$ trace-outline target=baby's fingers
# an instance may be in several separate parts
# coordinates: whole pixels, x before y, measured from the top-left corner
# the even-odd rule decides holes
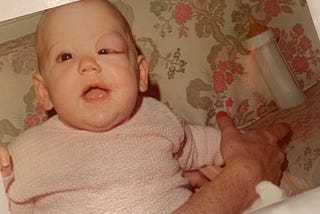
[[[7,149],[8,148],[2,147],[0,147],[0,166],[1,172],[3,177],[5,177],[11,174],[12,167],[11,164],[11,160],[10,155]]]
[[[0,147],[0,156],[1,160],[0,158],[1,164],[0,162],[1,166],[2,167],[8,167],[10,164],[10,155],[7,148],[5,147]]]
[[[10,166],[2,168],[1,171],[2,177],[6,177],[10,175],[11,175],[12,171],[12,169],[11,164]]]

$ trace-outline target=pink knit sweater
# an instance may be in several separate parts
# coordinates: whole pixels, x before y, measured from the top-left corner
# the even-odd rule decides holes
[[[204,165],[214,163],[218,165],[222,164],[222,159],[220,153],[220,133],[211,127],[193,126],[187,125],[175,116],[166,106],[151,98],[145,98],[140,108],[130,121],[107,132],[99,133],[77,130],[66,126],[55,116],[43,124],[25,131],[9,148],[13,159],[14,173],[13,179],[7,185],[7,193],[12,213],[53,213],[57,214],[102,213],[157,213],[170,213],[183,204],[192,193],[184,187],[187,183],[186,179],[182,177],[182,171],[199,168]]]

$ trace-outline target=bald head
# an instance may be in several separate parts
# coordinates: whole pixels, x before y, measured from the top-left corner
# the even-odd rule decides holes
[[[113,28],[115,28],[123,34],[130,48],[137,54],[137,50],[132,33],[131,28],[124,16],[121,13],[113,4],[106,0],[81,0],[76,2],[51,9],[44,12],[39,22],[36,33],[36,48],[39,65],[39,68],[41,68],[43,54],[52,43],[58,41],[49,41],[50,34],[55,33],[65,34],[66,31],[71,30],[74,25],[78,25],[82,26],[84,31],[86,30],[88,26],[103,25],[106,30]]]

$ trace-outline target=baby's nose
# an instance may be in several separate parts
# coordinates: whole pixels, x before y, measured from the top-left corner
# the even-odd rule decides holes
[[[101,67],[100,66],[97,62],[93,57],[91,57],[85,56],[87,57],[83,57],[80,62],[79,69],[79,73],[92,72],[90,71],[99,72],[101,71]]]

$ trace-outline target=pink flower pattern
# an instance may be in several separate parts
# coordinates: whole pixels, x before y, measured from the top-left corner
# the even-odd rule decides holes
[[[271,16],[277,16],[281,11],[279,4],[277,0],[267,0],[265,4],[264,10],[266,14],[267,14]]]
[[[304,30],[301,24],[296,24],[295,27],[294,25],[292,29],[294,33],[299,36],[303,34],[304,32]]]
[[[306,51],[312,48],[311,42],[310,39],[305,36],[303,36],[299,42],[298,45],[299,49],[300,48],[304,51]]]
[[[214,90],[218,93],[221,93],[227,90],[227,85],[231,85],[234,81],[234,75],[238,74],[242,74],[243,70],[243,66],[237,63],[233,60],[229,60],[227,61],[219,61],[217,66],[218,70],[214,72],[213,72],[212,76],[213,82],[213,86]]]
[[[294,58],[292,62],[292,65],[294,69],[294,71],[298,73],[302,73],[307,70],[309,69],[309,65],[308,60],[306,57],[302,56],[298,56],[294,57]]]
[[[311,66],[316,66],[320,64],[319,50],[315,51],[312,50],[312,46],[311,41],[307,36],[303,34],[304,32],[303,26],[300,24],[295,24],[289,33],[286,32],[277,28],[274,31],[278,39],[279,37],[278,45],[284,57],[288,62],[291,66],[294,72],[297,76],[298,82],[300,75],[305,75],[306,79],[310,79],[314,76],[314,72]]]
[[[231,97],[229,97],[225,100],[225,104],[227,108],[231,108],[233,105],[233,101]]]
[[[40,124],[47,120],[48,118],[48,114],[47,116],[46,112],[43,107],[40,103],[37,103],[33,112],[31,112],[27,113],[24,123],[25,123],[25,129],[27,129]]]
[[[192,12],[192,8],[188,5],[184,4],[178,4],[173,12],[173,16],[177,23],[181,25],[182,24],[186,23],[187,21],[191,19]]]
[[[244,3],[240,1],[232,16],[232,23],[235,24],[235,30],[239,29],[240,34],[238,38],[224,31],[224,26],[231,23],[225,23],[224,14],[225,8],[227,1],[223,1],[214,5],[205,0],[165,0],[167,1],[154,0],[163,10],[154,11],[155,14],[163,24],[157,24],[157,29],[171,29],[166,33],[173,33],[172,29],[177,29],[176,33],[179,38],[184,38],[188,37],[191,30],[199,39],[204,38],[213,38],[216,42],[206,59],[210,64],[208,71],[212,79],[212,88],[215,93],[214,97],[200,97],[200,100],[210,100],[213,105],[212,107],[214,112],[220,108],[226,108],[226,110],[230,110],[231,114],[239,116],[240,126],[275,109],[276,105],[271,95],[264,90],[263,85],[261,88],[264,95],[260,94],[252,88],[246,90],[254,95],[246,98],[242,95],[235,98],[232,89],[239,86],[241,90],[243,85],[247,83],[246,81],[240,83],[239,80],[247,78],[247,73],[252,69],[257,69],[253,66],[251,67],[245,62],[248,61],[247,53],[240,50],[246,49],[240,45],[244,42],[239,40],[245,37],[247,22],[244,21],[248,13],[254,15],[259,22],[267,25],[271,28],[272,25],[268,23],[275,19],[279,19],[284,12],[286,16],[292,16],[296,5],[295,0],[249,0]],[[284,57],[287,61],[301,87],[308,86],[315,78],[315,67],[319,67],[320,61],[319,54],[319,50],[315,50],[314,45],[303,25],[299,23],[295,23],[288,29],[274,28],[279,47]],[[198,90],[205,87],[204,85],[193,89]],[[164,9],[169,16],[165,17]],[[248,84],[251,84],[250,80],[248,78]],[[198,92],[191,95],[197,94],[202,95]],[[260,89],[260,84],[256,86]],[[204,105],[199,103],[199,107]],[[188,72],[188,66],[185,71]],[[162,36],[166,34],[162,32]],[[215,115],[211,113],[207,115]]]

